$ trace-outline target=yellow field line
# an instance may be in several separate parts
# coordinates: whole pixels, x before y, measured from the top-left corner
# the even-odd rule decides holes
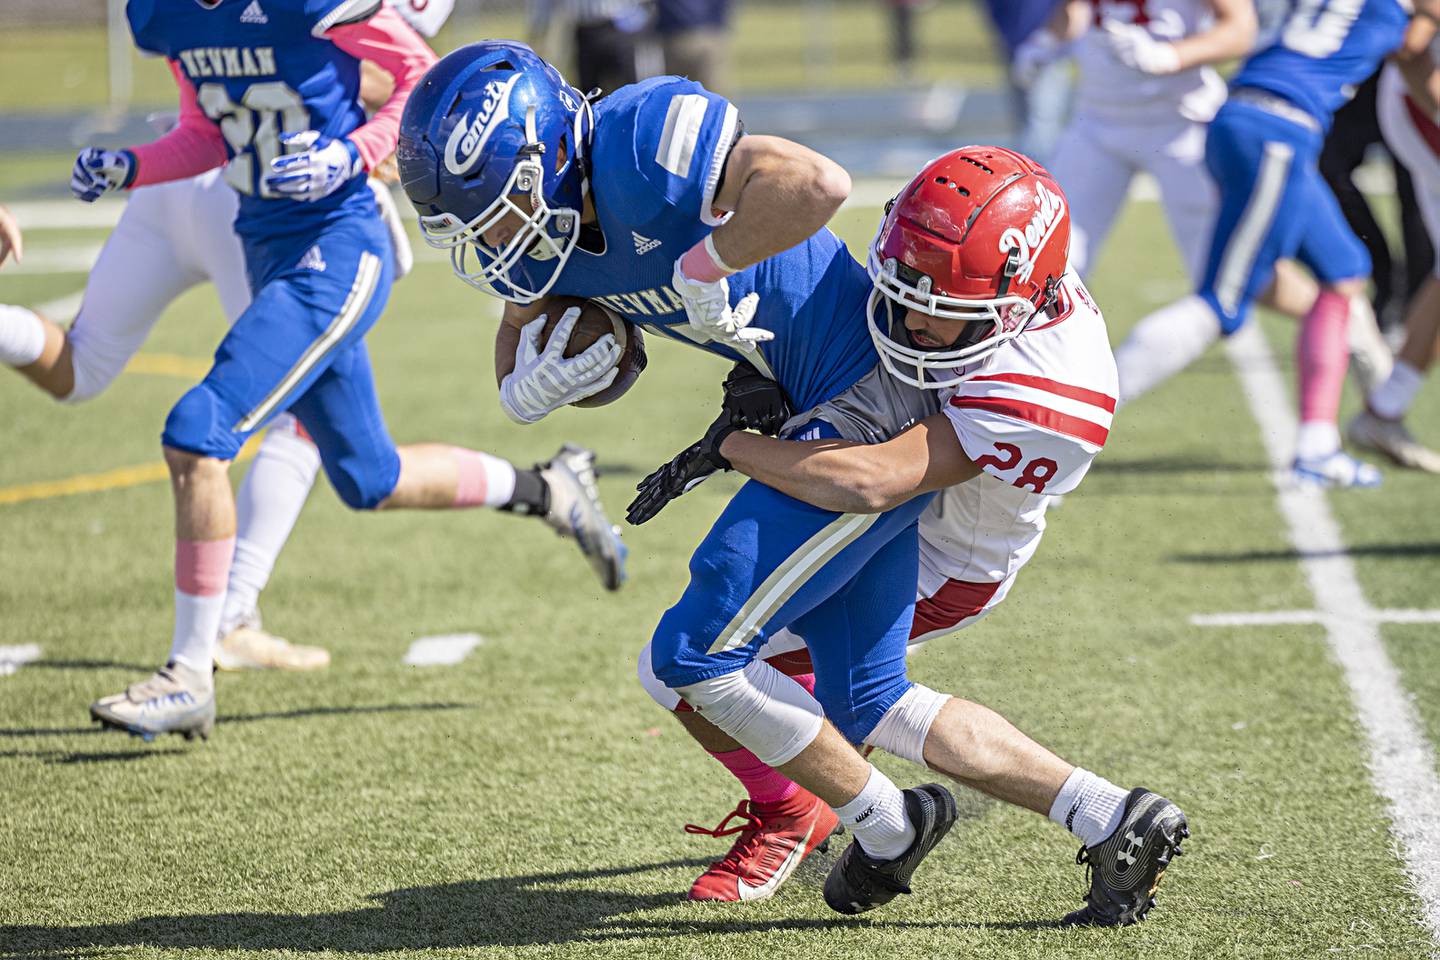
[[[0,488],[0,506],[11,505],[30,501],[121,489],[168,479],[168,469],[163,462],[154,463],[120,468],[93,474],[84,474],[52,481],[43,481]],[[260,435],[255,435],[247,442],[236,459],[240,461],[253,457],[260,441]]]
[[[198,380],[204,377],[212,365],[212,360],[204,360],[171,354],[155,353],[139,353],[134,356],[127,365],[124,372],[168,376],[191,380]]]

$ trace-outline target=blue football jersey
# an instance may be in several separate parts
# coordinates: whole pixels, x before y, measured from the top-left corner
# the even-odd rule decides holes
[[[280,134],[314,129],[321,133],[320,145],[349,133],[366,121],[359,99],[359,62],[322,35],[332,26],[380,8],[378,0],[224,0],[208,5],[192,0],[129,0],[126,13],[138,48],[176,61],[195,88],[199,107],[220,129],[231,159],[225,170],[226,181],[241,195],[235,229],[246,240],[301,232],[347,210],[373,213],[375,203],[363,177],[355,177],[330,196],[314,202],[301,202],[274,195],[260,183],[272,160],[281,155]]]
[[[722,221],[712,213],[713,198],[738,127],[737,111],[728,101],[687,79],[660,77],[623,87],[595,104],[591,191],[599,229],[586,229],[550,294],[599,299],[636,324],[679,340],[695,343],[681,300],[671,287],[674,261]],[[744,356],[786,388],[797,410],[807,408],[849,387],[878,362],[867,332],[864,308],[871,286],[864,270],[828,228],[793,248],[729,278],[731,304],[753,291],[761,298],[753,325],[776,333],[774,339],[760,345],[759,356]],[[530,261],[524,266],[532,281],[547,279],[554,262]],[[732,360],[743,358],[737,350],[706,341],[701,348]]]
[[[1333,113],[1351,97],[1355,88],[1377,69],[1383,59],[1400,47],[1410,16],[1399,0],[1291,0],[1288,12],[1278,21],[1272,41],[1249,58],[1231,82],[1232,87],[1251,87],[1275,93],[1304,109],[1328,129]]]

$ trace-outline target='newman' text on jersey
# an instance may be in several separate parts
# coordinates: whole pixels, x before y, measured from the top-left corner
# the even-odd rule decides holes
[[[239,77],[273,75],[277,73],[273,47],[203,47],[180,51],[179,55],[188,76],[193,77]]]

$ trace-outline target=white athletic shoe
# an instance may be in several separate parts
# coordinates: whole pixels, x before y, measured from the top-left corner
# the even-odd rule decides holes
[[[298,671],[323,669],[330,664],[330,654],[325,648],[292,644],[283,638],[268,633],[262,627],[259,611],[255,609],[227,631],[222,625],[222,632],[214,650],[215,669],[227,671],[258,670],[264,669]]]
[[[1347,336],[1351,371],[1363,394],[1367,395],[1387,379],[1394,365],[1394,355],[1380,330],[1368,298],[1361,296],[1351,297],[1347,331]]]
[[[215,724],[215,699],[212,678],[173,661],[147,679],[131,685],[125,692],[100,699],[90,706],[91,717],[104,727],[126,731],[147,741],[153,740],[157,734],[170,733],[182,735],[188,740],[198,736],[207,740]]]
[[[549,488],[550,506],[544,521],[563,536],[573,538],[607,590],[617,590],[626,578],[625,563],[628,550],[622,540],[620,528],[609,521],[600,498],[595,480],[593,451],[566,443],[549,462],[537,466]]]
[[[1378,468],[1338,450],[1326,456],[1317,458],[1297,458],[1292,462],[1291,477],[1298,486],[1314,488],[1379,488],[1383,478]]]
[[[1420,444],[1410,433],[1401,419],[1388,420],[1367,411],[1361,411],[1347,423],[1346,435],[1350,442],[1360,448],[1382,454],[1401,467],[1440,474],[1440,454]]]

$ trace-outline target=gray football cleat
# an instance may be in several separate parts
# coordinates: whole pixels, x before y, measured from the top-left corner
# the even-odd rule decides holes
[[[536,466],[549,488],[550,504],[544,520],[562,536],[573,538],[607,590],[617,590],[626,578],[625,564],[628,550],[623,541],[619,527],[611,523],[606,514],[596,484],[593,451],[566,443],[549,462]]]
[[[910,880],[919,864],[947,833],[959,817],[953,796],[946,788],[937,784],[925,784],[903,791],[906,813],[917,835],[907,850],[894,860],[878,861],[866,854],[857,840],[851,842],[832,867],[824,884],[824,900],[834,910],[843,914],[859,914],[886,904],[899,894],[911,894]]]
[[[1401,419],[1386,419],[1367,411],[1361,411],[1347,423],[1346,435],[1350,442],[1360,448],[1382,454],[1401,467],[1433,473],[1440,473],[1440,454],[1420,444],[1410,433]]]
[[[148,742],[160,734],[171,733],[182,735],[189,741],[197,735],[206,740],[213,730],[216,714],[214,690],[211,678],[176,662],[171,662],[147,679],[131,685],[125,692],[100,699],[90,706],[91,718],[106,727],[125,731]]]
[[[1142,788],[1134,788],[1128,796],[1120,824],[1111,836],[1093,848],[1081,847],[1075,862],[1086,864],[1090,888],[1085,898],[1086,906],[1067,915],[1061,922],[1067,926],[1116,926],[1133,924],[1143,920],[1155,903],[1155,893],[1172,858],[1181,855],[1181,841],[1189,836],[1188,821],[1177,805],[1162,796]]]

